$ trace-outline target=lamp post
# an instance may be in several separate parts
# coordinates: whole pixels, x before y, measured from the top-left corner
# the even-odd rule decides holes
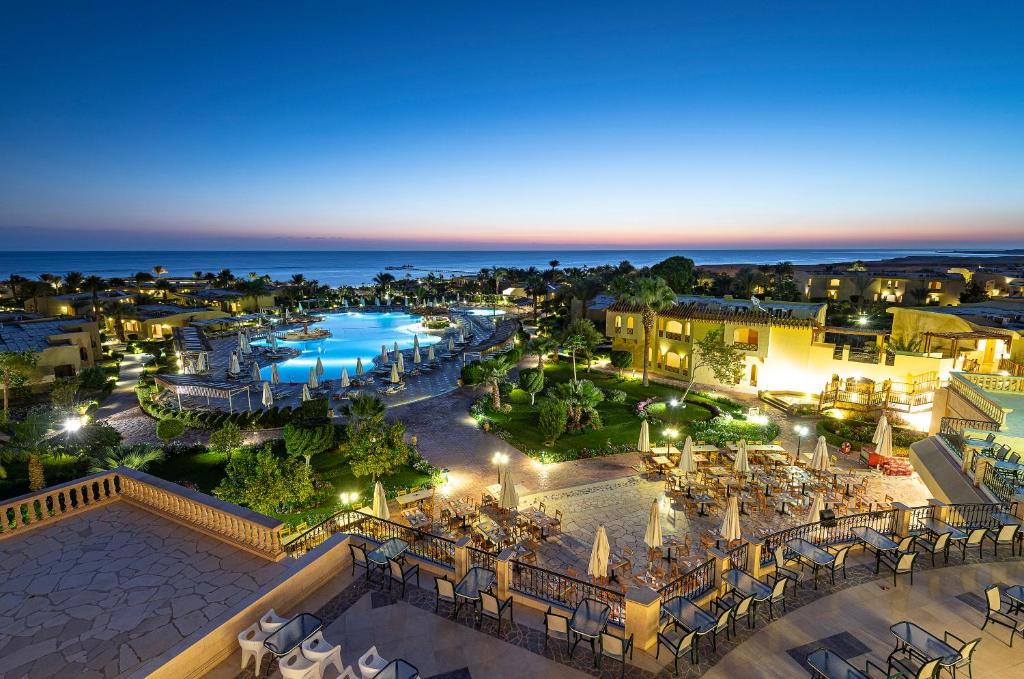
[[[808,427],[801,425],[796,425],[794,429],[798,437],[798,443],[797,457],[798,459],[801,451],[802,441],[803,437],[807,435],[809,431]]]
[[[507,454],[500,452],[495,452],[491,459],[492,463],[497,467],[497,483],[501,484],[501,475],[502,467],[509,461],[509,457]]]

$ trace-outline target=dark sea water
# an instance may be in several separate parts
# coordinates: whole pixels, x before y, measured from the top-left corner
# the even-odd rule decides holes
[[[12,252],[0,250],[0,279],[15,273],[32,279],[43,273],[63,274],[74,271],[106,277],[130,275],[138,271],[150,271],[156,265],[166,267],[170,276],[187,276],[196,271],[218,271],[227,268],[240,277],[252,272],[269,275],[275,280],[285,280],[300,272],[308,279],[331,285],[356,285],[368,282],[387,266],[413,265],[415,269],[390,272],[397,277],[424,275],[429,272],[448,275],[472,274],[487,266],[547,268],[549,260],[557,259],[562,267],[594,266],[627,260],[636,266],[651,265],[673,255],[686,255],[699,264],[727,264],[736,263],[769,264],[787,260],[797,264],[818,264],[857,260],[870,261],[912,255],[953,255],[965,253],[951,250],[833,249],[787,249],[753,250],[722,249],[716,250],[438,251],[270,251],[76,252]]]

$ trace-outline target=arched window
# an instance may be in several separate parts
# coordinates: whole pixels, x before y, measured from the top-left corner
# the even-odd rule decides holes
[[[678,340],[682,338],[683,327],[680,321],[670,320],[665,324],[665,335],[670,339],[674,339]]]
[[[616,315],[618,316],[615,316],[614,326],[617,330],[621,329],[622,325],[622,319],[621,315]]]
[[[672,369],[679,369],[681,364],[680,359],[680,355],[674,352],[666,352],[665,359],[665,364],[667,368]]]
[[[634,319],[632,316],[628,316],[630,317],[627,317],[627,322],[626,326],[628,331],[632,331],[633,330],[635,326]]]
[[[733,335],[733,340],[735,344],[758,345],[758,331],[753,329],[744,327],[742,328],[735,328]]]

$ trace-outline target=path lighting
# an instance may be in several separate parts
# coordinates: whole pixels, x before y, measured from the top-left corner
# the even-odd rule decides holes
[[[794,429],[798,437],[798,444],[797,457],[799,458],[801,447],[803,437],[807,435],[809,431],[808,427],[801,425],[796,425]]]
[[[65,432],[72,433],[79,431],[82,427],[82,419],[79,417],[69,417],[63,421],[63,428]]]
[[[669,403],[671,407],[675,407],[679,405],[679,401],[677,399],[673,398],[674,399],[671,399]]]

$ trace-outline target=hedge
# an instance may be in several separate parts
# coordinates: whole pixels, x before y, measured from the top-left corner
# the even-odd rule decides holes
[[[231,422],[245,429],[265,429],[282,427],[292,420],[293,408],[287,407],[282,409],[276,408],[251,412],[241,411],[230,413],[218,411],[179,411],[154,402],[150,398],[153,392],[153,386],[140,385],[136,390],[140,408],[148,415],[158,420],[172,419],[181,421],[187,428],[202,429],[219,429],[227,422]]]
[[[846,442],[851,443],[855,449],[865,445],[871,445],[877,422],[868,420],[849,420],[833,418],[823,418],[816,424],[817,435],[824,435],[829,444],[839,446]],[[909,455],[909,446],[913,443],[927,437],[927,433],[900,427],[893,427],[893,449],[895,454],[901,456]]]

